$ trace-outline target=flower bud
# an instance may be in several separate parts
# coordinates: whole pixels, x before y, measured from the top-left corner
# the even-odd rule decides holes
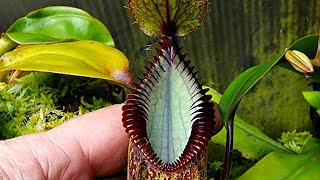
[[[295,69],[300,72],[305,73],[303,74],[312,73],[314,72],[313,66],[310,59],[303,53],[299,51],[295,50],[289,50],[285,53],[285,57],[290,63],[293,67]]]

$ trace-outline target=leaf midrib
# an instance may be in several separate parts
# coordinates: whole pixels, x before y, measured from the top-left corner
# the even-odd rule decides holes
[[[312,158],[303,163],[300,167],[299,165],[300,168],[299,168],[295,171],[296,172],[287,177],[287,179],[295,179],[295,177],[296,177],[304,172],[304,170],[308,168],[309,167],[311,167],[307,164],[312,164],[312,162],[318,160],[319,162],[320,158],[320,156],[319,152],[316,156],[315,153],[313,152],[311,152],[307,154],[310,154],[311,157],[315,155],[315,157]]]
[[[242,130],[243,131],[255,137],[263,142],[267,142],[266,143],[271,145],[277,148],[278,149],[288,153],[294,153],[293,151],[280,144],[272,139],[265,135],[265,137],[257,136],[254,131],[251,131],[250,129],[242,127],[240,123],[235,123],[235,126]]]

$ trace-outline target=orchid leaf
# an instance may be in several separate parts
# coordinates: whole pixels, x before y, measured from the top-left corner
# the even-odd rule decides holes
[[[5,53],[0,59],[0,71],[13,70],[36,71],[51,72],[55,73],[75,75],[106,79],[107,80],[120,84],[129,84],[132,80],[131,76],[129,72],[128,61],[125,55],[120,51],[114,48],[95,41],[84,40],[82,41],[67,42],[50,44],[28,45],[23,45],[12,51]]]
[[[220,103],[221,116],[226,127],[227,133],[227,137],[225,157],[225,166],[224,170],[222,174],[222,178],[228,178],[230,171],[232,148],[233,148],[234,128],[234,118],[237,107],[245,94],[267,73],[270,69],[276,65],[282,64],[286,64],[286,61],[284,57],[285,51],[280,56],[264,64],[258,65],[250,68],[244,72],[239,75],[228,87],[222,97]],[[301,53],[308,48],[312,48],[307,52],[311,53],[316,51],[317,43],[317,36],[312,35],[303,38],[294,43],[289,49],[298,50],[302,49]],[[288,67],[293,68],[294,67]]]
[[[314,35],[309,35],[302,38],[292,45],[289,49],[292,50],[297,50],[305,54],[309,59],[313,59],[315,57],[317,49],[318,43],[318,39],[319,35],[317,34],[312,34]],[[282,56],[280,61],[281,61],[280,67],[282,67],[290,70],[296,73],[301,74],[301,73],[294,69],[290,64],[285,58],[286,57]],[[320,81],[320,71],[316,70],[313,74],[311,74],[309,78],[312,79],[319,81]]]
[[[203,20],[206,13],[207,12],[208,0],[129,0],[129,9],[132,15],[136,20],[139,26],[145,34],[154,37],[161,35],[173,36],[174,35],[183,36],[197,29],[200,25]]]
[[[262,180],[267,179],[277,179],[281,180],[288,179],[319,179],[320,177],[319,171],[320,165],[320,144],[319,140],[315,139],[310,139],[301,154],[291,154],[280,152],[275,152],[277,151],[271,153],[266,156],[241,176],[237,179],[241,180],[243,179],[247,180],[260,179]]]
[[[258,160],[260,159],[270,152],[277,151],[291,153],[295,153],[269,137],[255,127],[245,122],[237,116],[235,116],[234,121],[234,149],[242,153],[243,157],[254,160]],[[226,140],[226,130],[224,127],[221,131],[212,138],[211,142],[225,146]]]
[[[224,123],[226,123],[226,122],[233,112],[238,104],[246,93],[276,64],[280,59],[281,58],[277,58],[267,63],[252,67],[247,70],[239,75],[228,87],[221,99],[220,104],[221,113]]]
[[[76,8],[61,6],[55,6],[51,7],[48,7],[34,11],[19,19],[8,29],[6,33],[8,37],[18,44],[30,44],[49,43],[65,41],[72,40],[91,40],[98,41],[107,45],[114,46],[114,42],[108,30],[103,23],[96,19],[86,12],[82,10]]]
[[[320,115],[320,92],[318,91],[305,91],[307,92],[303,92],[303,95],[306,100],[311,106],[315,108],[318,115]]]
[[[312,34],[314,35],[309,35],[302,38],[297,41],[288,48],[288,49],[293,50],[297,50],[304,53],[305,54],[311,59],[313,59],[315,56],[317,48],[318,42],[318,34]],[[283,61],[287,62],[284,56],[281,57]]]
[[[213,104],[209,102],[211,96],[205,94],[206,90],[203,90],[193,72],[193,68],[189,67],[189,61],[184,60],[185,56],[180,54],[180,50],[174,47],[168,37],[163,37],[161,43],[161,47],[151,66],[132,94],[128,95],[126,103],[123,107],[123,124],[130,136],[132,140],[151,163],[162,170],[174,170],[190,162],[197,155],[204,150],[214,132],[214,115]]]
[[[238,76],[229,86],[223,95],[221,101],[220,105],[222,116],[225,123],[229,116],[230,117],[231,113],[235,108],[247,91],[248,92],[274,65],[280,65],[289,69],[296,71],[292,66],[287,66],[289,63],[286,61],[284,56],[285,52],[283,52],[280,56],[264,64],[258,65],[251,68],[247,70]],[[318,35],[312,35],[302,38],[297,41],[291,46],[287,49],[294,50],[298,50],[306,54],[309,58],[314,56],[316,52],[318,39]],[[315,79],[320,78],[316,73],[311,77]]]
[[[234,132],[235,136],[234,141],[234,149],[238,150],[242,155],[244,157],[254,160],[258,160],[267,154],[273,151],[278,151],[290,153],[294,153],[293,152],[279,143],[269,137],[255,127],[247,123],[242,120],[236,115],[234,121]],[[226,142],[226,130],[224,127],[219,133],[212,137],[211,142],[224,146]],[[212,96],[212,101],[219,103],[222,95],[210,87],[210,90],[206,93]]]
[[[303,95],[304,97],[310,105],[317,109],[320,109],[320,92],[316,91],[306,91],[308,92],[303,92]]]

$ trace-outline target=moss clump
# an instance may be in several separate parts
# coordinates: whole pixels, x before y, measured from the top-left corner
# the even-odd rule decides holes
[[[296,132],[296,130],[295,130],[291,132],[286,132],[282,133],[281,138],[277,140],[286,147],[290,149],[298,154],[300,154],[302,151],[305,145],[312,136],[310,133],[311,132],[306,131],[300,132]]]
[[[221,173],[223,170],[223,162],[221,161],[216,160],[212,162],[208,162],[208,167],[207,165],[208,171],[207,170],[208,175],[206,175],[210,178],[217,179],[219,179],[220,175],[221,177]]]
[[[83,114],[112,104],[123,102],[123,93],[121,93],[121,88],[108,84],[105,80],[82,77],[63,75],[48,73],[33,72],[27,74],[21,78],[16,80],[13,84],[9,85],[5,83],[0,83],[0,138],[5,139],[31,133],[46,131],[62,123],[75,116]]]
[[[233,151],[232,162],[232,167],[230,175],[230,180],[236,179],[239,177],[257,162],[244,158],[241,153],[241,152],[235,150]],[[208,162],[208,175],[207,175],[209,179],[219,179],[223,171],[223,162],[218,160],[214,160],[213,162]]]

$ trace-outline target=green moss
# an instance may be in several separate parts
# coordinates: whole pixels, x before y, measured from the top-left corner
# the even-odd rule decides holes
[[[232,167],[230,176],[230,180],[235,179],[236,179],[240,176],[256,163],[255,161],[249,160],[243,157],[242,156],[241,152],[235,151],[233,151],[232,163]],[[209,161],[208,164],[208,176],[209,180],[210,178],[219,179],[222,173],[223,169],[223,161],[221,160],[215,160],[213,161]]]
[[[207,167],[208,169],[207,174],[208,172],[208,177],[214,178],[215,179],[219,179],[220,175],[223,170],[223,161],[215,161],[211,162],[208,162],[208,166]]]
[[[30,73],[15,81],[11,86],[4,83],[0,83],[0,131],[1,139],[10,138],[26,134],[45,131],[57,126],[75,116],[79,115],[113,104],[123,102],[123,93],[119,90],[120,93],[115,93],[117,87],[110,85],[103,80],[81,77],[55,74],[34,72],[35,73]]]
[[[295,130],[291,132],[286,132],[282,133],[281,138],[278,139],[278,141],[286,147],[290,149],[298,154],[300,154],[302,151],[305,145],[312,136],[310,133],[311,132],[306,131],[300,132],[296,132],[296,130]]]

